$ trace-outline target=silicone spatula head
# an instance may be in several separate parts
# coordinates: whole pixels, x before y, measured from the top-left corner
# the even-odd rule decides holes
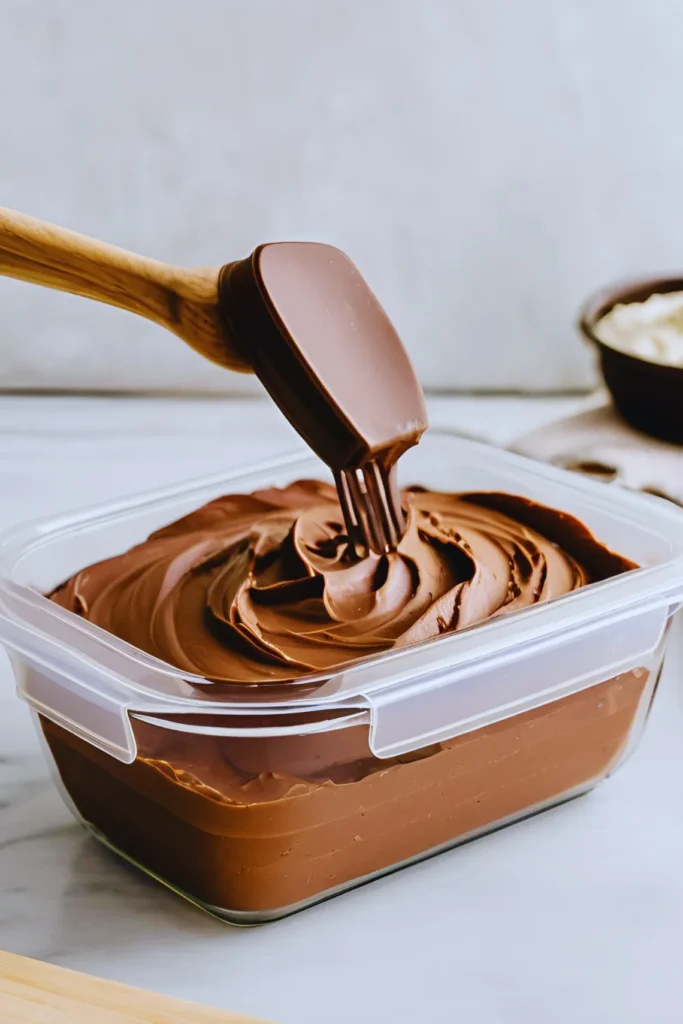
[[[367,546],[384,550],[395,546],[403,528],[392,471],[399,456],[418,441],[428,425],[424,397],[407,352],[387,315],[353,262],[340,249],[320,243],[268,243],[257,248],[249,258],[223,267],[219,281],[220,304],[232,334],[272,398],[305,441],[334,472],[348,526],[362,532]]]

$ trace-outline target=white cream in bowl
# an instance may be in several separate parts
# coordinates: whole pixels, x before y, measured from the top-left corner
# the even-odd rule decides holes
[[[616,305],[596,323],[594,330],[597,337],[605,344],[615,349],[651,362],[683,368],[683,290],[664,294],[654,294],[644,301]]]

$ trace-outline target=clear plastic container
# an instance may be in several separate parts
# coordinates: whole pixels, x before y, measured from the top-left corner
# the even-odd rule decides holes
[[[280,459],[250,472],[219,476],[13,530],[0,538],[0,636],[13,661],[19,694],[34,710],[61,789],[78,818],[107,845],[193,902],[234,923],[254,923],[278,917],[587,791],[612,772],[639,739],[656,686],[671,616],[683,600],[683,512],[664,501],[625,492],[446,433],[432,431],[401,462],[401,481],[443,490],[509,491],[566,511],[583,521],[601,542],[638,563],[641,568],[455,634],[349,664],[334,672],[276,686],[215,687],[131,646],[40,596],[82,567],[130,548],[153,531],[221,494],[284,485],[298,478],[326,475],[317,460],[304,453]]]

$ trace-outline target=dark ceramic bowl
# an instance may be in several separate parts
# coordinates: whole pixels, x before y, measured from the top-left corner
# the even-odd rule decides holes
[[[683,290],[683,277],[670,276],[625,282],[602,290],[588,299],[580,313],[578,325],[584,337],[594,345],[598,352],[601,371],[618,412],[629,424],[651,436],[678,444],[683,444],[683,368],[657,364],[617,350],[603,343],[595,334],[595,324],[618,303],[643,302],[652,295]]]

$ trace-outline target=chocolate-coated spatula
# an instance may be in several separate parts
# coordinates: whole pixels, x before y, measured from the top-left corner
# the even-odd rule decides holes
[[[427,425],[423,394],[407,354],[391,322],[354,264],[339,249],[319,243],[275,243],[259,246],[250,257],[215,268],[181,268],[146,258],[0,207],[0,274],[71,292],[126,309],[163,325],[209,359],[233,370],[254,371],[293,426],[334,472],[349,537],[358,554],[369,549],[379,552],[395,548],[405,527],[393,470],[400,455],[419,440]]]

